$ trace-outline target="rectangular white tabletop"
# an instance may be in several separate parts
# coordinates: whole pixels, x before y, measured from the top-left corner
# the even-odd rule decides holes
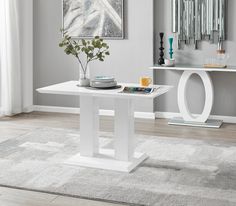
[[[173,67],[167,67],[159,65],[155,65],[151,67],[150,68],[150,69],[157,70],[173,70],[190,71],[197,70],[201,71],[216,72],[236,72],[236,67],[234,66],[229,66],[226,68],[204,68],[203,66],[191,65],[177,65]]]
[[[38,92],[41,93],[51,94],[70,95],[78,96],[81,95],[88,95],[96,97],[104,97],[123,98],[127,98],[131,99],[142,98],[152,99],[157,97],[167,92],[174,87],[170,86],[162,85],[153,85],[149,87],[157,88],[156,89],[153,93],[149,94],[135,94],[121,93],[121,92],[125,86],[134,87],[138,87],[139,85],[137,84],[121,83],[121,88],[117,89],[109,90],[96,89],[83,87],[76,86],[78,85],[78,81],[69,81],[67,82],[61,83],[46,87],[37,89]]]

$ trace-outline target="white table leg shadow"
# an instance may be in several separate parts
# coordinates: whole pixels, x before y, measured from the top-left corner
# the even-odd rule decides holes
[[[115,116],[114,149],[105,149],[99,148],[99,107],[98,98],[89,96],[80,96],[80,106],[81,110],[80,115],[80,153],[68,159],[65,163],[71,165],[88,167],[95,168],[125,172],[130,172],[134,169],[146,159],[149,157],[145,154],[135,152],[135,147],[136,143],[134,133],[134,115],[133,100],[129,99],[115,99]]]

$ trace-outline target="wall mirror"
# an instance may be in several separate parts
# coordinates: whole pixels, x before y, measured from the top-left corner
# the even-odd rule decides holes
[[[206,40],[210,41],[212,43],[218,43],[218,49],[221,49],[223,40],[226,40],[226,24],[225,26],[226,16],[227,0],[171,0],[172,6],[172,32],[178,34],[178,49],[181,49],[183,44],[189,45],[190,44],[194,44],[196,49],[198,49],[198,45],[199,41]]]

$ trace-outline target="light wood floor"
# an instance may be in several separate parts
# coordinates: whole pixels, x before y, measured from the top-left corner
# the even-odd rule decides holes
[[[212,141],[220,143],[236,143],[236,124],[224,124],[221,129],[210,129],[186,127],[170,126],[167,125],[167,120],[147,120],[137,119],[135,125],[136,133],[152,136],[163,136],[177,138],[199,139],[207,141]],[[47,126],[47,127],[71,129],[79,129],[79,115],[66,114],[44,113],[35,112],[30,114],[24,114],[9,118],[4,118],[0,119],[0,142],[7,140],[7,139],[22,135],[34,129]],[[26,191],[0,187],[0,206],[113,206],[118,204],[106,203],[62,196]],[[113,117],[101,117],[101,123],[100,128],[102,131],[111,132],[113,131]]]

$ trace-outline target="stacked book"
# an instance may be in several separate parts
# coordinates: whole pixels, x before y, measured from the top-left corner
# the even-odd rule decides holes
[[[115,87],[117,86],[117,82],[116,82],[114,77],[104,76],[97,76],[90,82],[90,86],[94,88],[99,88],[103,89]]]

